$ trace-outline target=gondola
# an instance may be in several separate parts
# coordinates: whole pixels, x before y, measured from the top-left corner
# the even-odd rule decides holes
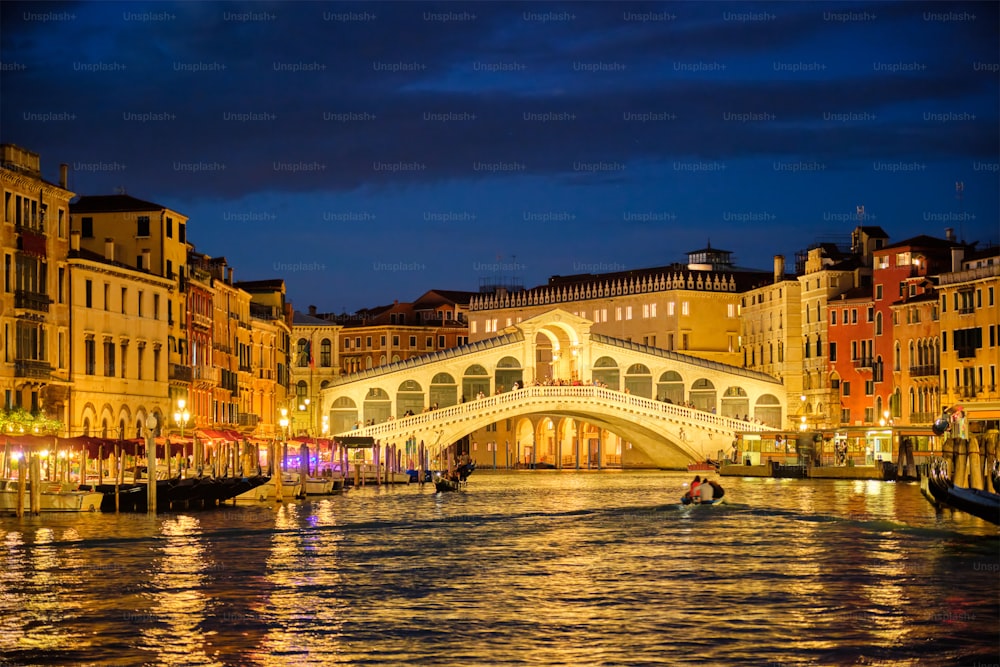
[[[972,515],[994,524],[1000,525],[1000,494],[956,486],[949,476],[946,461],[936,458],[928,467],[928,473],[921,478],[921,491],[925,497],[937,507],[946,506]]]
[[[450,479],[443,476],[439,473],[434,477],[435,486],[437,492],[459,491],[467,484],[467,479],[474,471],[476,466],[474,461],[456,469],[455,473],[455,478]]]

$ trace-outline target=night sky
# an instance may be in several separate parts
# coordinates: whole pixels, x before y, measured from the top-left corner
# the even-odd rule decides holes
[[[506,3],[211,3],[3,3],[0,7],[0,140],[41,153],[44,177],[57,182],[59,162],[70,164],[70,189],[79,194],[126,193],[170,207],[190,217],[188,239],[204,254],[227,257],[242,280],[283,277],[295,307],[337,312],[414,299],[430,288],[477,290],[482,279],[541,284],[551,275],[624,270],[684,261],[686,252],[707,245],[734,251],[739,266],[769,269],[773,254],[792,256],[815,241],[846,241],[863,205],[867,224],[880,225],[895,241],[952,227],[963,240],[998,244],[1000,189],[998,3]]]

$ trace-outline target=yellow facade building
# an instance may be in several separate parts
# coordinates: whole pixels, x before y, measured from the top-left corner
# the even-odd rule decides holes
[[[250,294],[249,313],[249,365],[252,381],[249,396],[249,413],[257,415],[258,421],[254,433],[255,437],[268,438],[291,434],[291,416],[283,434],[281,424],[283,409],[289,416],[294,407],[290,392],[291,336],[292,306],[286,301],[284,280],[279,279],[235,282],[233,286]]]
[[[82,196],[70,206],[71,228],[80,232],[80,248],[113,258],[117,261],[172,281],[177,288],[162,307],[168,324],[168,334],[165,346],[171,405],[188,399],[192,378],[187,337],[187,217],[167,207],[123,194],[114,195]]]
[[[940,275],[938,289],[940,312],[940,376],[941,408],[963,405],[969,419],[976,422],[991,421],[994,429],[1000,420],[1000,391],[997,374],[1000,363],[1000,254],[996,247],[964,257],[955,263],[958,270]]]
[[[802,394],[802,370],[803,354],[801,321],[803,312],[801,305],[801,283],[793,276],[786,275],[784,257],[775,255],[773,276],[771,280],[743,294],[740,308],[742,364],[746,368],[763,372],[783,381],[788,396],[795,398],[794,405],[790,404],[786,424],[771,424],[790,428],[798,428],[804,402],[797,400]]]
[[[175,293],[176,284],[172,281],[117,261],[112,257],[113,249],[109,244],[107,257],[78,247],[78,232],[73,232],[71,249],[67,261],[70,280],[69,299],[72,323],[70,362],[71,395],[69,405],[68,434],[111,438],[141,438],[147,415],[155,414],[160,425],[166,425],[172,408],[167,397],[169,385],[166,346],[169,328],[165,305]]]

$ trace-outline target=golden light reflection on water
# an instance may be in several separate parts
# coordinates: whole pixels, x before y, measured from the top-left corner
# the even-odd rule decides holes
[[[260,616],[271,619],[270,627],[254,653],[259,665],[280,667],[288,665],[319,664],[310,662],[310,656],[324,656],[321,664],[337,664],[331,659],[342,652],[339,636],[346,605],[337,602],[330,594],[346,584],[338,555],[338,545],[329,532],[320,536],[302,524],[320,526],[335,522],[331,503],[313,505],[284,504],[275,514],[275,532],[268,557],[266,578],[273,592],[259,602],[254,611]],[[318,508],[317,514],[302,514]]]
[[[208,579],[207,571],[213,568],[213,563],[208,557],[202,539],[202,532],[199,520],[193,516],[182,515],[162,521],[161,534],[164,539],[151,577],[152,591],[148,609],[137,609],[130,620],[140,627],[144,646],[155,654],[159,663],[165,665],[223,665],[206,655],[206,637],[201,628],[209,608],[206,596],[202,589]]]

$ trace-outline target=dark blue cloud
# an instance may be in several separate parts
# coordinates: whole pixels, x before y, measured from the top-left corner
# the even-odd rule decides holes
[[[771,255],[808,244],[821,225],[850,232],[843,214],[864,201],[882,214],[893,238],[941,231],[941,211],[962,207],[969,237],[996,241],[998,206],[998,9],[994,3],[24,3],[0,4],[3,97],[0,106],[3,140],[40,152],[51,174],[59,161],[75,166],[71,186],[80,193],[104,193],[117,187],[192,214],[192,237],[201,250],[242,260],[252,277],[284,276],[304,300],[320,301],[336,289],[353,308],[433,287],[474,288],[480,268],[497,255],[521,255],[529,284],[580,265],[669,263],[710,235],[722,246],[740,246],[745,264],[767,264]],[[766,211],[775,218],[757,226],[727,225],[726,212]],[[310,255],[338,257],[313,274],[283,269]],[[960,204],[952,193],[955,180],[967,183]],[[410,266],[406,272],[373,267]]]

